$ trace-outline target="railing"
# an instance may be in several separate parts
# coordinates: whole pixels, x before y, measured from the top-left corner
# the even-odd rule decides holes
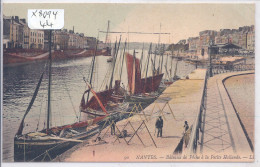
[[[209,74],[208,70],[207,70],[204,81],[204,85],[203,88],[201,101],[199,109],[199,112],[193,125],[191,128],[192,128],[189,142],[187,150],[189,154],[196,153],[197,149],[198,142],[199,140],[199,132],[202,132],[202,114],[205,109],[206,109],[206,105],[207,91],[207,79],[208,81]]]
[[[236,64],[232,65],[214,65],[212,66],[212,70],[213,74],[218,74],[225,73],[229,72],[242,71],[254,70],[255,68],[255,64]]]
[[[186,153],[189,154],[193,154],[197,152],[197,147],[199,142],[200,136],[200,132],[203,132],[203,128],[202,126],[203,122],[202,120],[204,111],[206,110],[207,86],[207,81],[209,77],[209,70],[207,70],[204,81],[204,86],[202,92],[202,96],[198,114],[197,115],[196,119],[193,125],[191,130],[190,138],[188,146]],[[241,71],[253,70],[255,69],[255,65],[253,64],[237,64],[229,66],[219,65],[213,65],[212,69],[213,73],[213,74],[217,74],[230,72]]]

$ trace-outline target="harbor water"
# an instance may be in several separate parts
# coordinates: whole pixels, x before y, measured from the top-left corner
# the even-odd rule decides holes
[[[3,74],[3,110],[2,114],[3,122],[3,162],[13,162],[13,140],[25,112],[30,102],[42,72],[45,71],[45,73],[36,99],[30,111],[25,120],[25,125],[23,133],[38,131],[46,127],[47,99],[48,79],[46,62],[37,63],[8,67],[4,67]],[[51,126],[56,126],[70,124],[78,121],[80,116],[79,109],[80,102],[83,94],[87,88],[83,78],[89,79],[92,57],[91,57],[77,59],[54,61],[52,71],[51,102]],[[95,91],[98,91],[104,89],[110,79],[109,73],[112,68],[112,63],[106,62],[109,57],[103,56],[96,56],[96,64],[93,75],[93,87]],[[181,77],[185,76],[195,69],[195,66],[182,61],[178,61],[177,75]],[[173,59],[171,64],[171,58],[165,55],[163,59],[163,66],[164,78],[167,79],[165,67],[167,61],[167,69],[170,69],[172,63],[172,71],[174,71],[177,60]],[[121,80],[127,88],[127,79],[125,63],[124,61],[123,72]],[[114,69],[115,73],[114,79],[118,79],[121,66],[119,62],[117,62],[118,66]],[[148,68],[148,75],[151,75],[151,61]],[[156,57],[156,67],[159,63],[159,56]],[[140,57],[142,51],[138,51],[137,57]],[[144,55],[144,60],[146,60],[147,54],[147,50]],[[143,67],[146,62],[143,60]]]

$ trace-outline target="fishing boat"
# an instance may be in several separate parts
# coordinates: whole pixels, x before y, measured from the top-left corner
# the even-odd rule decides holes
[[[159,96],[160,92],[158,92],[159,86],[163,77],[164,74],[159,72],[158,70],[153,71],[153,72],[152,76],[146,76],[148,75],[149,63],[151,51],[151,46],[150,44],[150,49],[148,53],[147,64],[145,71],[145,77],[141,78],[141,73],[142,67],[139,65],[141,64],[139,59],[135,57],[135,50],[133,55],[126,53],[126,60],[128,79],[129,95],[127,96],[127,100],[133,103],[141,103],[145,106],[151,103]],[[141,59],[142,60],[143,58],[143,53]]]
[[[48,127],[48,121],[47,124],[47,128],[40,131],[27,133],[28,134],[22,134],[24,126],[24,119],[27,114],[27,111],[15,136],[14,141],[14,162],[25,161],[50,161],[57,156],[79,143],[83,142],[82,140],[86,139],[98,133],[99,131],[99,127],[98,123],[105,119],[109,115],[104,107],[101,102],[99,103],[105,114],[102,116],[97,117],[93,119],[88,119],[87,121],[77,122],[73,124],[55,127]],[[95,96],[99,102],[97,95],[95,95]],[[93,94],[95,92],[92,90]]]
[[[167,76],[168,77],[164,79],[162,83],[163,83],[162,86],[162,87],[166,87],[170,85],[176,81],[180,79],[181,78],[177,76],[177,72],[178,64],[179,60],[177,56],[175,67],[174,73],[173,71],[172,73],[173,66],[172,68],[173,62],[173,57],[174,59],[173,53],[172,51],[171,61],[171,65],[169,70],[168,72],[167,65],[168,59],[168,55],[167,53],[167,58],[166,62],[165,69]]]
[[[105,89],[96,93],[99,99],[103,105],[106,109],[107,113],[110,115],[117,115],[121,113],[122,111],[126,111],[128,109],[129,105],[130,104],[123,100],[126,98],[121,93],[121,89],[120,85],[121,79],[117,80],[114,79],[115,68],[118,55],[118,51],[120,46],[121,39],[121,35],[120,38],[118,45],[116,41],[115,45],[113,55],[114,58],[112,63],[113,63],[111,67],[111,73],[109,73],[110,77],[109,76],[108,81],[104,81],[103,83],[107,82]],[[81,112],[87,114],[87,116],[86,117],[82,117],[82,119],[87,119],[91,118],[91,119],[102,116],[105,116],[106,113],[104,113],[102,108],[101,108],[97,99],[93,96],[92,96],[89,101],[89,96],[91,92],[90,89],[89,89],[84,92],[81,100],[80,109]],[[90,78],[90,82],[92,82],[92,72]],[[122,65],[121,67],[120,76],[122,75]],[[115,85],[112,84],[114,80],[115,80]],[[94,64],[91,65],[94,66]],[[110,71],[109,69],[108,72]],[[86,98],[84,97],[87,96]],[[81,120],[84,121],[86,120]]]
[[[105,90],[103,91],[95,92],[92,87],[92,81],[93,73],[95,62],[96,53],[98,42],[97,40],[95,53],[92,59],[91,75],[89,81],[84,80],[86,84],[88,89],[84,91],[80,105],[80,110],[82,113],[81,118],[76,122],[71,124],[51,127],[50,118],[51,112],[50,108],[51,104],[51,87],[52,83],[51,76],[52,63],[51,48],[49,51],[48,70],[44,70],[40,77],[40,78],[28,107],[23,117],[18,130],[14,138],[14,162],[25,161],[50,161],[54,158],[72,147],[77,144],[82,142],[86,139],[98,133],[104,121],[113,115],[120,114],[120,111],[124,110],[129,107],[127,103],[111,103],[111,97],[114,91],[111,83],[110,89]],[[38,131],[23,134],[23,130],[25,126],[25,119],[30,110],[33,105],[38,93],[40,87],[42,82],[45,71],[48,71],[48,104],[46,120],[46,128]],[[51,41],[51,32],[50,34],[49,41]],[[85,95],[87,99],[85,102]],[[90,96],[92,93],[92,97]]]
[[[94,96],[92,96],[90,100],[86,103],[84,95],[85,96],[90,90],[85,91],[82,97],[81,103],[80,106],[80,111],[87,114],[87,117],[82,117],[82,121],[85,121],[89,119],[93,119],[97,117],[102,117],[108,115],[106,114],[113,115],[114,115],[127,110],[129,106],[129,104],[123,101],[118,101],[113,99],[112,95],[114,91],[114,89],[110,89],[102,91],[96,93],[98,99]],[[107,112],[108,113],[105,113],[99,104],[98,100],[100,100]]]

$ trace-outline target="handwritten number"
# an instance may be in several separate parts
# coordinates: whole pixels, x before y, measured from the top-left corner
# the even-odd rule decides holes
[[[58,14],[58,10],[55,14],[54,12],[53,10],[53,14],[55,17],[56,20],[56,15]]]
[[[37,9],[36,11],[31,13],[34,14],[30,17],[36,16]]]
[[[54,24],[48,19],[52,19],[51,18],[53,14],[55,20],[57,17],[58,11],[52,11],[34,10],[36,11],[32,12],[32,16],[30,17],[35,17],[33,16],[37,17],[45,19],[43,20],[45,21],[41,20],[40,22],[40,26],[43,28],[48,27],[53,27]]]
[[[52,21],[49,25],[48,20],[46,20],[46,22],[47,26],[48,26],[52,27],[53,25]]]
[[[43,25],[41,21],[40,20],[40,25],[44,28],[46,26],[45,23]]]
[[[40,10],[39,13],[39,17],[42,17],[42,10]]]

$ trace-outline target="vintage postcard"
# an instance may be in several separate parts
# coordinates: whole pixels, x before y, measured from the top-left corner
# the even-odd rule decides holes
[[[8,162],[204,162],[254,162],[255,158],[255,53],[255,3],[150,3],[3,3],[2,14],[3,35],[2,40],[3,59],[2,144],[2,162]]]

